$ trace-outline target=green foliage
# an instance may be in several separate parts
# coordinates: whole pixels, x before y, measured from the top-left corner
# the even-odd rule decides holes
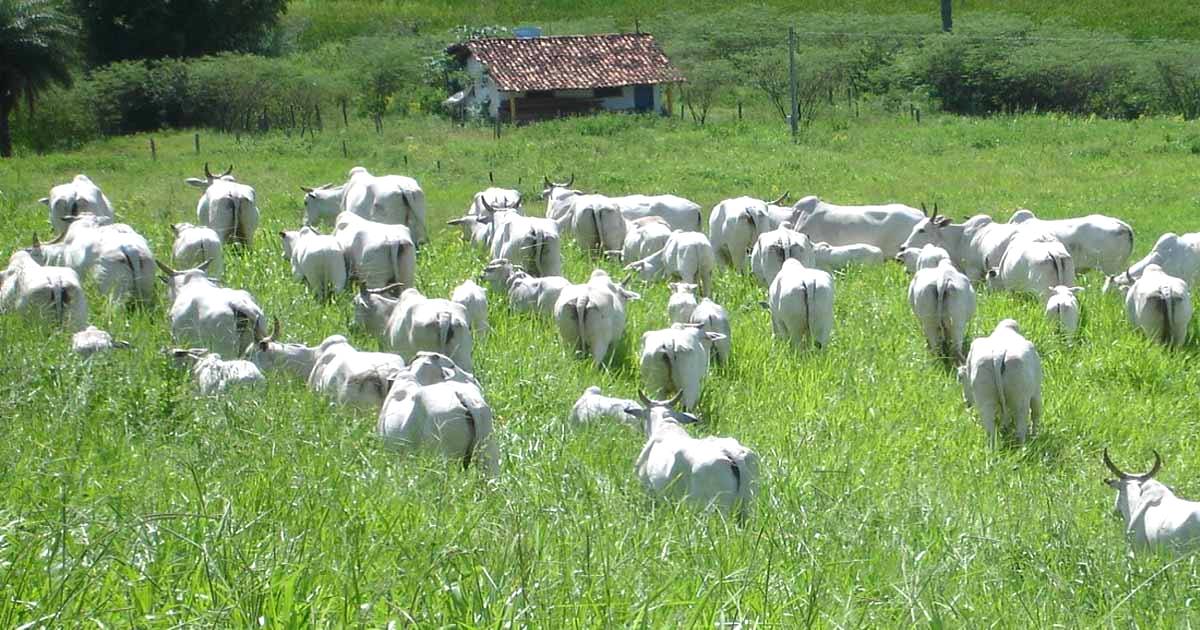
[[[68,86],[71,82],[72,42],[77,32],[75,21],[60,10],[57,3],[50,0],[0,0],[0,158],[12,156],[10,116],[23,100],[31,113],[41,93],[54,85]]]
[[[267,48],[270,32],[289,5],[287,0],[208,0],[201,2],[143,2],[135,0],[71,0],[71,5],[82,20],[89,62],[93,67],[124,60],[197,57],[225,51],[258,52]]]

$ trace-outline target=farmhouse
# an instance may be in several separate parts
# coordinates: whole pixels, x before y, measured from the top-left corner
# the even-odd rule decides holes
[[[476,39],[449,47],[446,51],[463,63],[472,83],[449,100],[450,104],[470,111],[474,109],[505,122],[521,122],[603,110],[614,111],[670,112],[673,86],[684,80],[682,73],[673,67],[650,33]]]

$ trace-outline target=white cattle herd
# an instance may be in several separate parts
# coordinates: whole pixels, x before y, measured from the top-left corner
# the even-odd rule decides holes
[[[84,279],[114,299],[153,303],[155,264],[167,286],[169,325],[176,347],[167,354],[188,364],[203,395],[220,395],[231,388],[262,385],[273,372],[289,374],[336,402],[378,411],[377,434],[398,452],[425,451],[498,475],[501,461],[491,412],[473,368],[474,340],[488,333],[488,293],[506,296],[509,308],[554,321],[564,346],[601,367],[625,333],[629,304],[640,299],[629,280],[670,281],[669,327],[641,334],[639,400],[606,396],[595,385],[585,391],[567,417],[572,427],[602,421],[642,426],[646,441],[634,469],[649,491],[743,519],[751,512],[759,479],[759,456],[732,438],[690,436],[711,362],[726,366],[734,353],[729,311],[712,299],[716,265],[751,274],[762,288],[774,335],[800,347],[827,348],[835,329],[835,270],[878,264],[892,256],[912,274],[907,298],[931,353],[956,365],[965,403],[977,411],[991,445],[1010,433],[1019,444],[1035,433],[1042,415],[1042,365],[1037,351],[1013,319],[1002,320],[991,334],[963,345],[978,299],[973,283],[1040,296],[1048,319],[1073,341],[1081,323],[1076,275],[1096,268],[1106,274],[1104,289],[1122,292],[1130,324],[1167,346],[1184,345],[1192,312],[1190,285],[1200,274],[1200,234],[1164,234],[1145,258],[1129,267],[1134,232],[1125,222],[1101,215],[1046,221],[1021,208],[1005,224],[979,214],[957,224],[937,213],[898,204],[843,206],[808,195],[790,206],[746,196],[722,200],[712,209],[705,234],[700,205],[674,195],[611,196],[574,189],[574,176],[563,183],[544,178],[545,217],[525,216],[519,190],[491,187],[474,194],[463,216],[450,221],[487,259],[478,280],[466,279],[447,299],[423,295],[415,286],[418,248],[429,240],[424,192],[414,179],[353,168],[344,184],[304,188],[302,226],[279,233],[294,276],[320,300],[356,284],[353,318],[379,341],[380,352],[355,349],[343,335],[331,335],[314,347],[284,342],[250,292],[222,286],[223,245],[252,246],[260,218],[253,187],[235,181],[231,168],[216,176],[204,165],[204,178],[185,181],[203,189],[194,223],[173,224],[172,266],[154,257],[146,240],[128,225],[114,222],[113,206],[85,174],[52,189],[45,202],[56,238],[14,252],[0,277],[0,310],[43,320],[75,332],[73,350],[88,357],[130,345],[89,324]],[[1200,540],[1200,505],[1179,499],[1155,479],[1161,460],[1144,476],[1121,472],[1104,453],[1104,462],[1116,475],[1117,507],[1138,547]],[[621,260],[630,276],[618,282],[598,267],[580,284],[562,276],[562,238],[573,238],[584,251]],[[317,232],[320,223],[333,224],[331,235]]]

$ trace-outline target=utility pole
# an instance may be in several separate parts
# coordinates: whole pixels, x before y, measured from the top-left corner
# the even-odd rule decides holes
[[[943,32],[950,32],[952,29],[952,0],[941,0],[941,10],[942,28]]]
[[[789,77],[790,99],[790,123],[793,142],[796,142],[798,137],[798,116],[799,112],[798,101],[798,90],[796,72],[796,57],[795,59],[797,41],[794,27],[789,27]]]

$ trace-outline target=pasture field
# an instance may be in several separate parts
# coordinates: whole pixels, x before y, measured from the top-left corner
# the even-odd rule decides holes
[[[1099,293],[1102,276],[1084,277],[1082,338],[1068,346],[1044,323],[1038,301],[983,290],[970,336],[986,335],[1002,317],[1016,317],[1043,357],[1046,409],[1040,432],[1026,448],[991,451],[951,372],[929,356],[906,300],[907,276],[897,264],[836,275],[836,329],[828,349],[797,351],[772,339],[762,291],[750,277],[720,272],[715,296],[733,315],[733,362],[709,375],[693,434],[732,435],[761,454],[763,477],[754,515],[745,526],[650,500],[632,473],[643,436],[626,425],[568,429],[564,417],[584,387],[597,383],[612,395],[635,396],[639,334],[666,325],[666,285],[642,286],[644,300],[630,304],[626,338],[606,371],[563,351],[551,322],[507,313],[504,296],[490,295],[491,335],[475,346],[476,369],[495,414],[503,470],[495,483],[435,459],[400,460],[375,441],[375,415],[335,407],[277,373],[264,394],[204,400],[161,352],[171,344],[163,303],[132,312],[91,295],[91,320],[135,347],[88,363],[69,354],[70,336],[6,316],[0,319],[0,436],[0,625],[211,626],[445,626],[847,627],[952,626],[1183,627],[1200,618],[1197,556],[1130,558],[1099,456],[1104,445],[1126,469],[1148,468],[1153,447],[1166,459],[1159,478],[1185,497],[1200,498],[1198,339],[1175,353],[1154,345],[1127,325],[1119,299]],[[499,185],[521,181],[532,212],[543,172],[604,192],[676,192],[710,207],[725,197],[819,194],[832,202],[934,202],[957,219],[982,210],[1004,218],[1019,205],[1050,218],[1102,212],[1134,225],[1139,258],[1162,232],[1200,228],[1200,135],[1195,124],[1161,118],[1122,122],[1051,116],[970,118],[930,115],[920,124],[879,113],[856,120],[835,114],[821,120],[794,146],[780,125],[720,120],[702,128],[678,120],[612,115],[508,129],[497,142],[488,128],[458,127],[434,118],[389,119],[381,137],[365,125],[310,138],[203,135],[201,155],[193,154],[191,132],[157,134],[158,160],[150,161],[146,135],[111,139],[74,152],[0,162],[0,250],[6,255],[49,228],[38,196],[81,171],[90,175],[161,256],[169,254],[169,222],[193,220],[198,191],[183,184],[209,161],[256,187],[263,218],[253,251],[228,258],[227,285],[251,290],[291,341],[313,342],[345,331],[360,348],[376,344],[354,327],[350,294],[319,305],[290,275],[276,233],[302,220],[299,186],[341,181],[351,166],[416,176],[427,192],[434,238],[420,253],[417,284],[429,296],[443,296],[486,262],[442,222],[459,214],[492,170]],[[565,274],[581,281],[596,263],[570,245]]]

